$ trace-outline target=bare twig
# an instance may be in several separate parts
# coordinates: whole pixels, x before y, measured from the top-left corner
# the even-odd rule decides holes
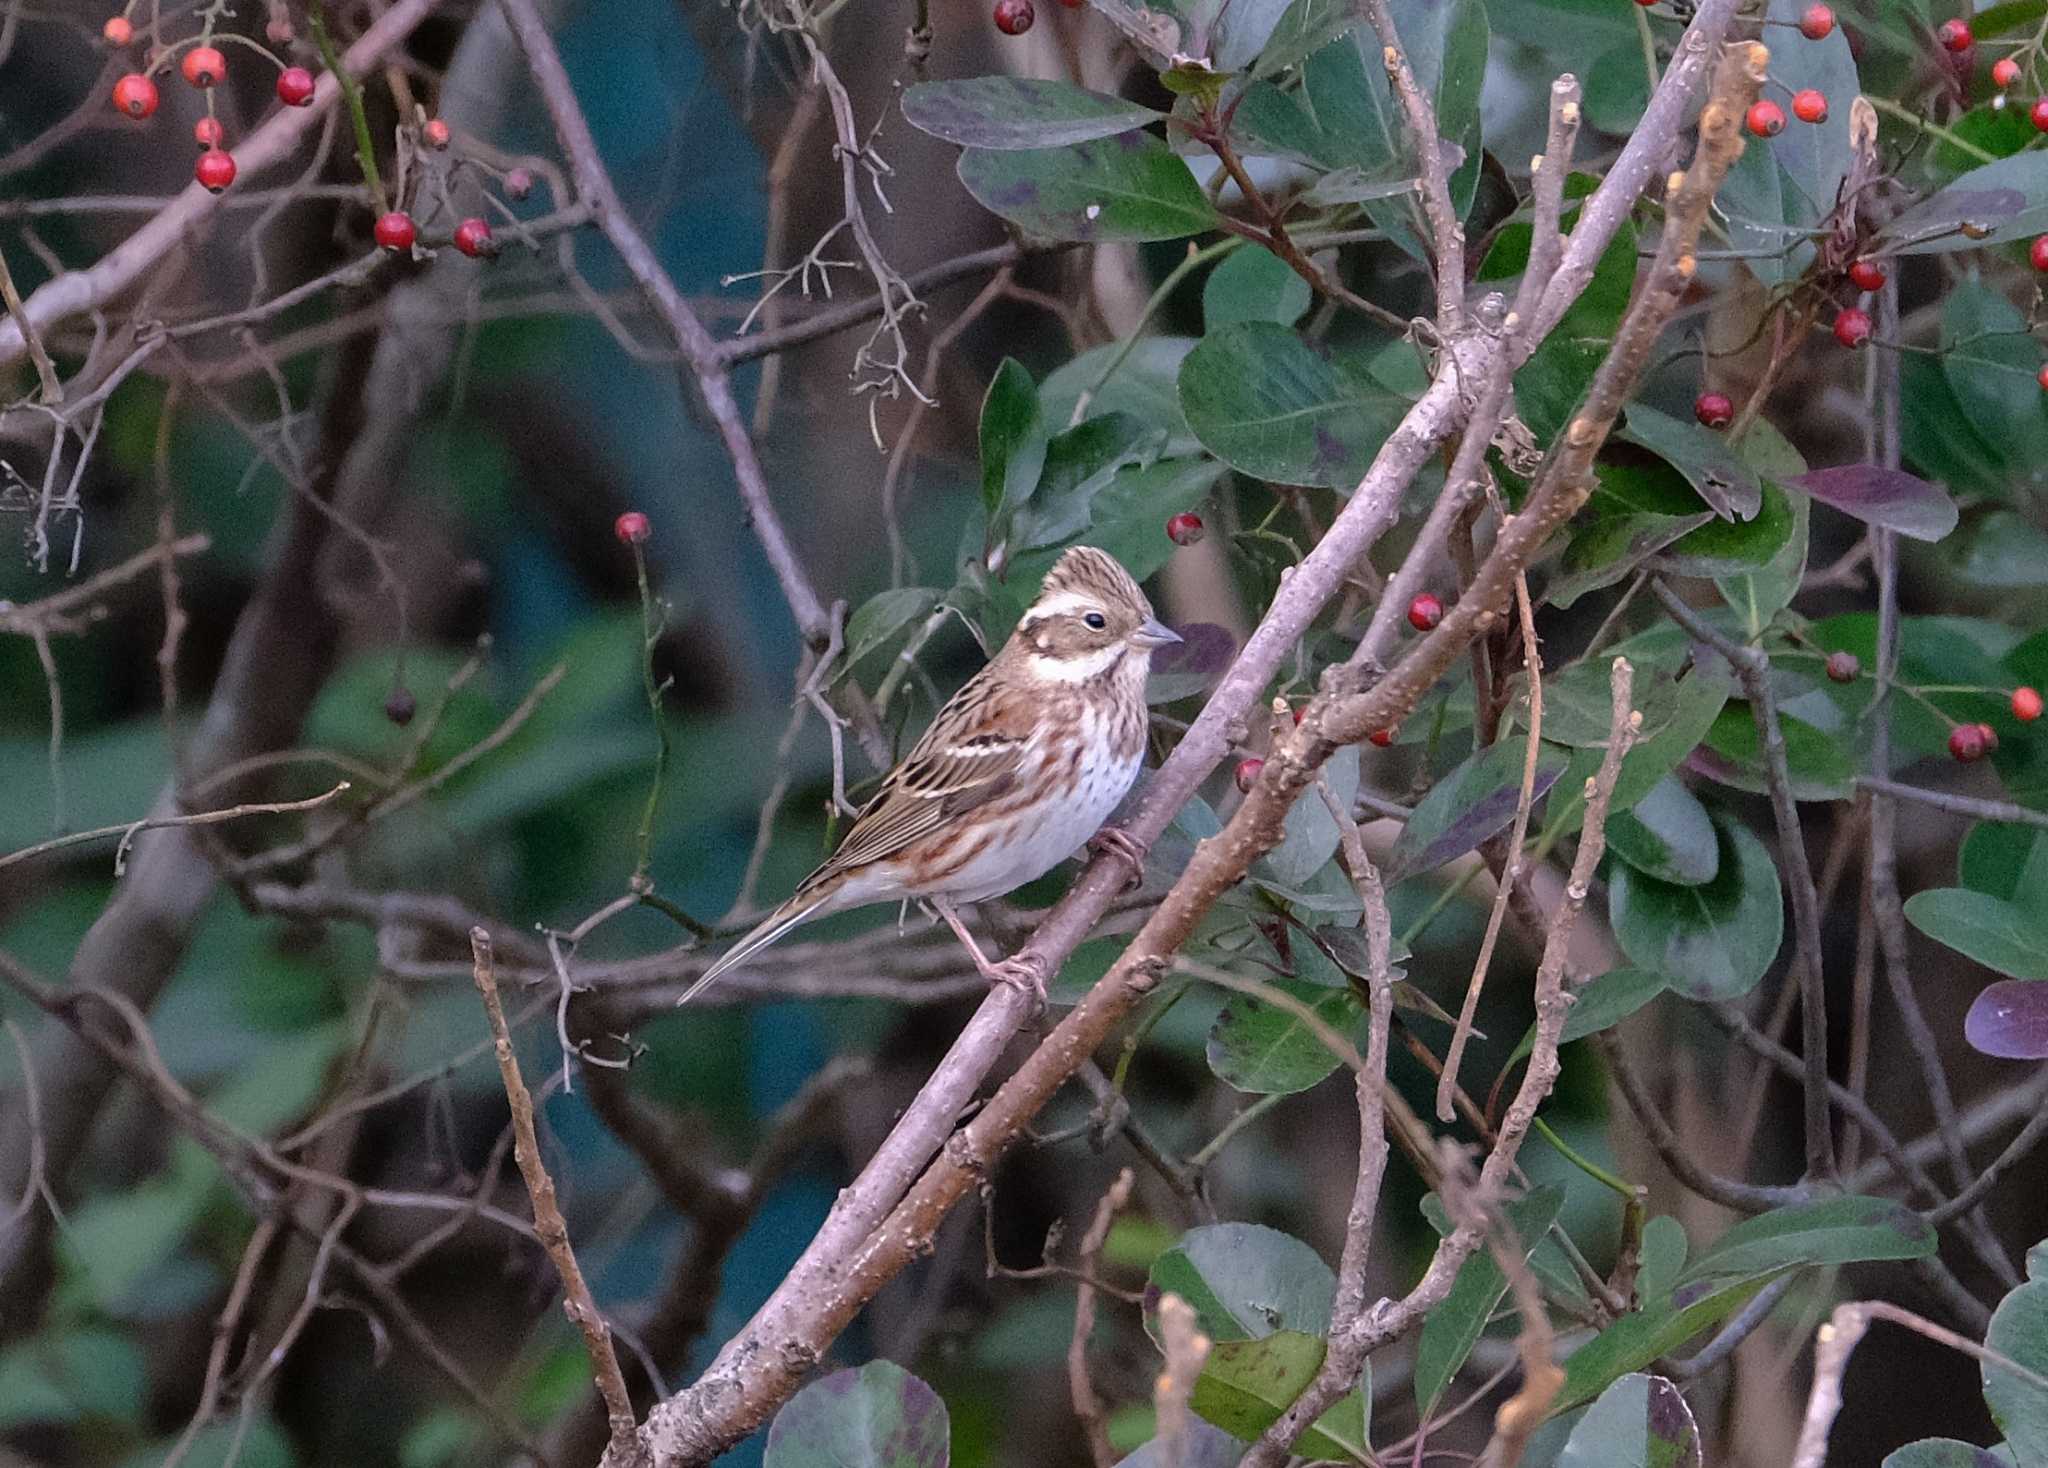
[[[1119,1459],[1108,1437],[1104,1405],[1094,1390],[1087,1362],[1087,1345],[1096,1317],[1096,1287],[1093,1280],[1100,1267],[1101,1255],[1116,1215],[1128,1204],[1136,1180],[1132,1171],[1125,1167],[1100,1201],[1088,1230],[1082,1236],[1077,1257],[1078,1285],[1074,1322],[1067,1355],[1068,1384],[1076,1415],[1082,1424],[1096,1468],[1112,1468]]]
[[[481,926],[470,930],[476,986],[482,997],[493,1040],[498,1067],[510,1107],[515,1137],[515,1156],[533,1204],[535,1230],[563,1282],[565,1311],[583,1336],[597,1384],[605,1400],[616,1461],[626,1465],[645,1462],[635,1435],[636,1419],[606,1324],[584,1279],[556,1199],[555,1187],[540,1154],[531,1096],[523,1082],[498,993],[490,936]]]
[[[208,826],[255,815],[295,813],[315,809],[329,803],[351,788],[346,780],[320,795],[297,801],[248,803],[228,808],[176,816],[146,817],[135,821],[69,834],[0,855],[0,868],[47,853],[117,835],[122,837],[115,854],[114,874],[118,877],[125,872],[126,856],[134,837],[143,830],[182,826]]]

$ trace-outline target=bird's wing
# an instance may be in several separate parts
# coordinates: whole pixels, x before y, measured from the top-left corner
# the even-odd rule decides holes
[[[914,843],[1014,788],[1038,717],[1032,702],[992,681],[978,676],[949,700],[923,736],[857,816],[842,845],[805,886],[899,854]]]

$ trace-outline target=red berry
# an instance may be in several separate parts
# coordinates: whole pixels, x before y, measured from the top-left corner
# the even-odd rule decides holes
[[[313,99],[316,86],[315,79],[310,71],[302,67],[291,67],[280,72],[276,84],[276,93],[281,102],[288,106],[299,107],[309,106]]]
[[[416,697],[407,689],[401,687],[392,692],[386,699],[383,710],[388,720],[399,727],[409,725],[417,711]]]
[[[2036,237],[2030,245],[2030,260],[2037,271],[2048,272],[2048,235]]]
[[[622,543],[635,545],[645,543],[651,535],[651,523],[645,514],[636,510],[630,510],[619,515],[615,521],[614,529],[615,535]]]
[[[1862,347],[1870,338],[1872,331],[1872,322],[1867,312],[1851,306],[1840,311],[1835,320],[1833,332],[1840,345],[1853,349]]]
[[[1964,724],[1953,729],[1948,740],[1948,749],[1953,759],[1961,763],[1970,763],[1982,758],[1987,751],[1984,726],[1976,724]]]
[[[1826,96],[1816,89],[1804,89],[1794,95],[1792,103],[1794,115],[1801,121],[1811,124],[1824,123],[1828,115],[1828,104]]]
[[[1821,40],[1831,33],[1835,25],[1835,15],[1828,5],[1816,3],[1810,6],[1803,12],[1798,25],[1801,34],[1811,40]]]
[[[1422,632],[1432,631],[1441,623],[1444,609],[1440,599],[1433,594],[1425,592],[1413,597],[1407,612],[1407,618],[1411,626]]]
[[[2011,697],[2011,707],[2014,717],[2022,722],[2033,722],[2041,716],[2044,706],[2042,695],[2030,686],[2022,686],[2015,689]]]
[[[150,117],[159,105],[159,90],[149,78],[139,73],[129,73],[120,78],[113,88],[112,97],[116,109],[138,119]]]
[[[1997,733],[1989,723],[1981,722],[1975,726],[1983,742],[1986,753],[1995,752],[1999,746],[1999,741]]]
[[[224,79],[226,70],[225,58],[219,50],[210,46],[199,46],[186,53],[181,63],[181,72],[188,83],[199,88],[211,88]]]
[[[1951,53],[1960,53],[1969,49],[1974,43],[1974,36],[1970,27],[1963,20],[1951,19],[1943,22],[1937,29],[1936,37],[1940,45]]]
[[[1827,677],[1840,685],[1855,681],[1861,674],[1860,660],[1852,653],[1845,651],[1835,651],[1826,658],[1825,668]]]
[[[202,149],[218,148],[223,141],[224,131],[217,117],[207,116],[196,120],[193,129],[195,140]]]
[[[2048,97],[2035,100],[2030,109],[2029,117],[2034,129],[2048,134]]]
[[[2044,364],[2037,374],[2037,380],[2045,391],[2048,391],[2048,364]]]
[[[1021,36],[1030,29],[1035,19],[1035,10],[1030,0],[996,0],[993,11],[993,20],[998,29],[1009,36]]]
[[[1386,748],[1394,742],[1397,732],[1396,728],[1392,726],[1374,731],[1368,736],[1370,742],[1377,747]]]
[[[1858,259],[1850,265],[1847,273],[1850,281],[1861,291],[1873,292],[1882,288],[1887,280],[1887,273],[1880,264],[1868,259]]]
[[[1710,391],[1702,393],[1697,397],[1695,404],[1695,416],[1698,422],[1711,429],[1721,429],[1731,423],[1734,415],[1734,406],[1729,396],[1723,393]]]
[[[1196,513],[1184,512],[1170,517],[1165,526],[1167,536],[1176,546],[1187,547],[1198,543],[1205,537],[1206,529],[1203,521]]]
[[[415,225],[409,215],[400,211],[391,211],[378,218],[373,229],[376,245],[392,252],[402,252],[410,249],[416,238]]]
[[[535,180],[530,170],[517,166],[507,172],[504,177],[504,186],[507,197],[516,202],[523,200],[530,194]]]
[[[133,37],[133,26],[125,16],[117,15],[108,19],[103,26],[103,37],[112,45],[119,47],[128,45]]]
[[[1753,135],[1764,138],[1774,137],[1783,131],[1786,121],[1783,110],[1774,102],[1766,99],[1757,102],[1751,106],[1746,115],[1746,126]]]
[[[1072,9],[1076,9],[1080,8],[1086,4],[1088,0],[1061,0],[1061,4],[1066,7]]]
[[[1636,0],[1637,4],[1646,9],[1653,8],[1658,0]]]
[[[2019,79],[2021,72],[2019,64],[2012,57],[2004,57],[1995,62],[1991,70],[1991,76],[1995,85],[2002,89],[2010,88]]]
[[[217,194],[225,190],[235,179],[237,168],[231,153],[218,149],[210,149],[199,157],[194,170],[196,180],[210,191]]]
[[[463,220],[454,232],[453,243],[456,249],[467,256],[474,258],[489,258],[495,256],[497,247],[488,223],[484,219],[472,217]]]
[[[444,150],[449,146],[451,139],[451,130],[444,120],[437,118],[428,120],[423,126],[421,135],[428,145],[437,150]]]
[[[1241,792],[1249,794],[1263,770],[1264,760],[1257,758],[1248,758],[1239,762],[1235,769],[1234,776],[1236,785]]]

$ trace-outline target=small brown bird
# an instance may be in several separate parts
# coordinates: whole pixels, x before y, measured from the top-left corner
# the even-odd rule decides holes
[[[994,963],[983,954],[953,908],[1007,893],[1038,877],[1098,835],[1136,867],[1142,855],[1122,832],[1100,828],[1132,787],[1142,763],[1146,726],[1145,687],[1152,650],[1182,639],[1157,620],[1142,590],[1114,559],[1096,548],[1076,547],[1062,555],[1002,650],[947,702],[906,758],[887,775],[832,857],[685,992],[682,1004],[723,974],[806,920],[874,903],[923,899],[949,923],[987,979],[1040,989],[1043,977],[1015,959]]]

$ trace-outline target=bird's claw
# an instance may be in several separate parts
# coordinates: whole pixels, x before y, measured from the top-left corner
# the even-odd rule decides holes
[[[1047,1007],[1048,964],[1040,955],[1024,953],[983,966],[982,973],[991,985],[1007,985],[1032,999],[1035,1013]]]
[[[1091,852],[1109,855],[1125,863],[1131,872],[1126,888],[1136,888],[1143,884],[1148,847],[1123,828],[1118,826],[1105,826],[1089,839],[1087,846]]]

